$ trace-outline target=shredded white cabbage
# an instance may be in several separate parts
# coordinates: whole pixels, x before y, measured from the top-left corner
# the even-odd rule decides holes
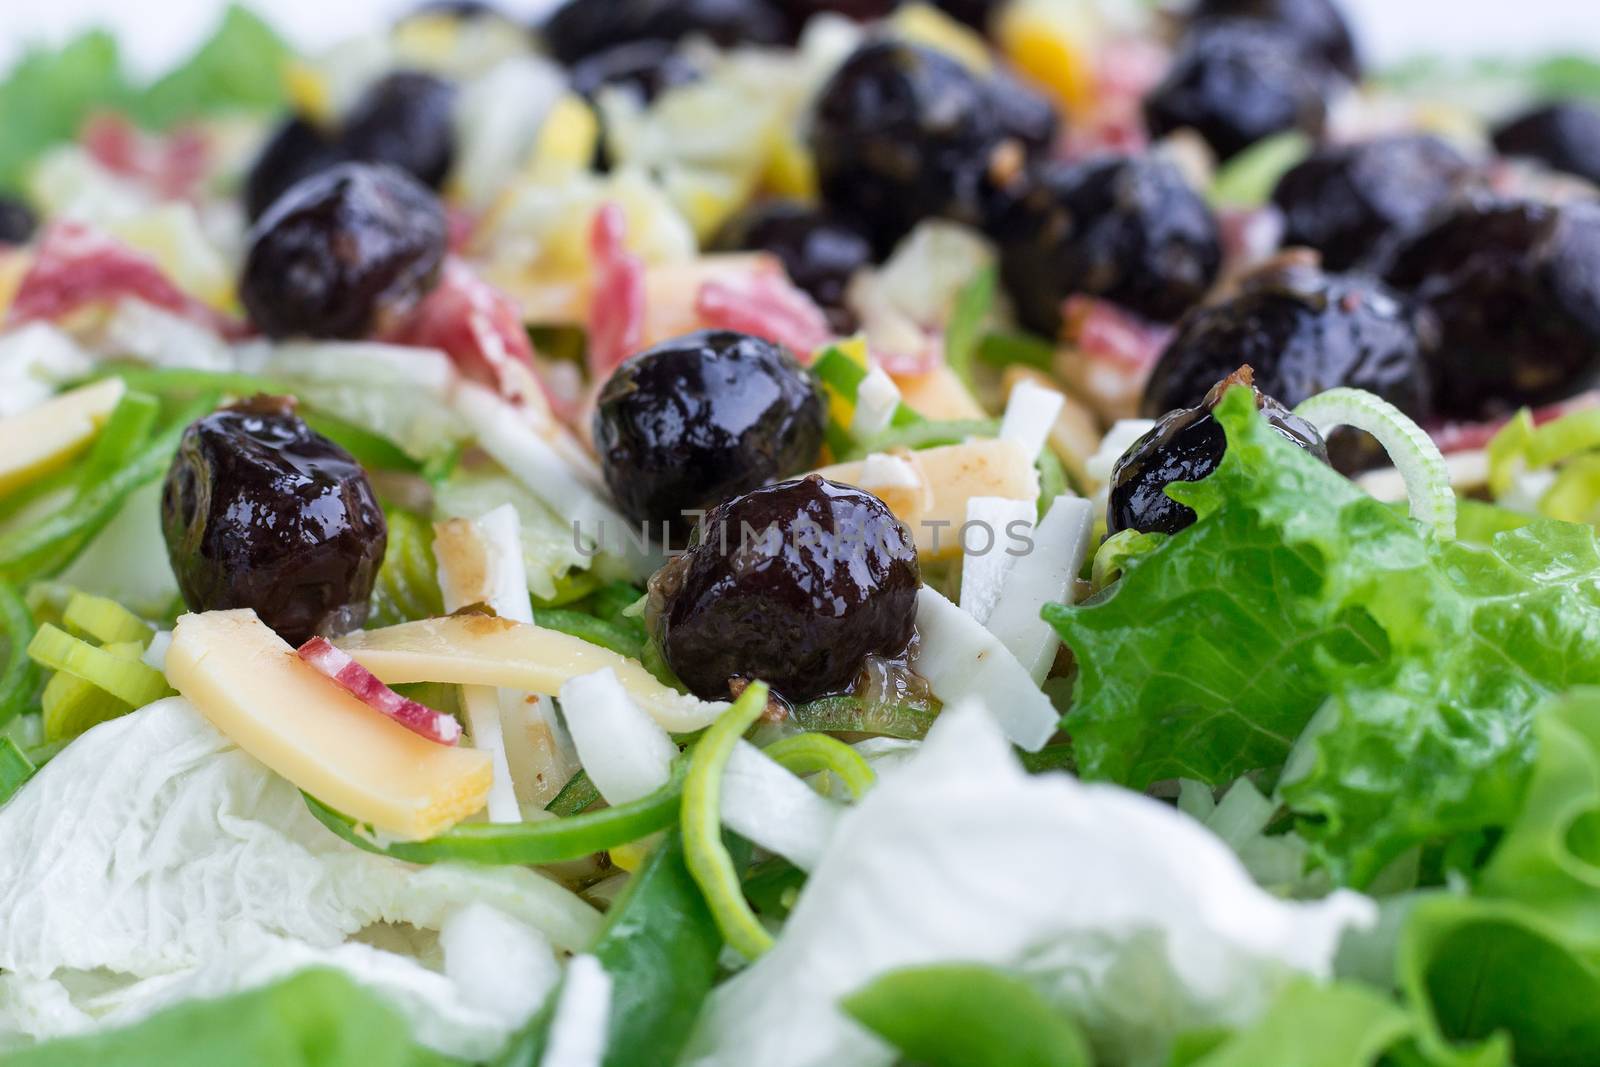
[[[1242,1025],[1260,1014],[1283,984],[1298,974],[1327,977],[1341,933],[1376,919],[1372,901],[1345,891],[1315,903],[1285,903],[1258,888],[1225,844],[1193,820],[1157,801],[1112,786],[1085,785],[1063,774],[1024,774],[988,716],[971,705],[948,708],[919,752],[844,816],[771,951],[714,991],[683,1061],[694,1067],[887,1067],[894,1052],[842,1015],[837,1000],[890,968],[952,960],[985,962],[1021,969],[1086,1025],[1106,1064],[1163,1064],[1172,1037],[1185,1030]]]

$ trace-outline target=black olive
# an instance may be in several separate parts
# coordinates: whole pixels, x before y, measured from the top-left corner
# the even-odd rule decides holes
[[[995,13],[1003,6],[1004,0],[934,0],[934,5],[958,21],[982,33],[988,34],[993,30]]]
[[[667,662],[690,689],[706,699],[728,698],[731,679],[762,680],[792,703],[847,690],[870,653],[893,657],[906,652],[913,633],[920,570],[912,535],[881,500],[864,491],[813,475],[754,490],[719,505],[708,514],[702,539],[652,580],[652,601],[659,604],[655,630]]]
[[[1028,146],[1007,136],[992,89],[955,59],[928,48],[897,41],[875,41],[858,48],[831,77],[817,99],[809,136],[822,194],[828,204],[864,228],[879,255],[885,255],[918,221],[939,215],[973,225],[983,224],[995,192],[992,171],[1005,155],[997,151],[1009,142],[1024,153]]]
[[[494,5],[483,0],[428,0],[416,7],[407,17],[424,16],[443,16],[466,21],[487,18],[505,18],[504,13]]]
[[[1410,294],[1436,318],[1441,335],[1433,357],[1433,375],[1439,413],[1457,419],[1491,418],[1524,404],[1537,405],[1560,399],[1593,385],[1600,376],[1600,204],[1580,202],[1560,207],[1542,202],[1469,200],[1400,249],[1386,275],[1391,284]]]
[[[1555,169],[1580,176],[1600,184],[1600,110],[1574,102],[1558,102],[1539,107],[1515,118],[1497,129],[1492,137],[1495,147],[1502,155],[1528,157],[1540,160]]]
[[[649,40],[624,43],[587,56],[573,65],[569,73],[571,89],[592,101],[602,87],[622,87],[634,92],[643,103],[649,103],[666,90],[698,80],[704,74],[691,57],[671,41]]]
[[[1227,447],[1225,432],[1212,413],[1231,385],[1250,385],[1259,409],[1276,432],[1324,462],[1329,460],[1326,446],[1317,428],[1254,386],[1247,366],[1215,384],[1198,405],[1167,412],[1116,461],[1111,476],[1107,516],[1108,535],[1130,528],[1142,532],[1176,533],[1197,521],[1195,511],[1169,497],[1164,490],[1170,483],[1202,481],[1219,466]]]
[[[1030,156],[1044,154],[1054,145],[1059,129],[1059,119],[1055,108],[1044,96],[1004,72],[996,72],[989,77],[987,88],[999,135],[1015,139]]]
[[[1319,251],[1326,267],[1337,270],[1378,262],[1402,238],[1418,228],[1461,187],[1471,171],[1467,160],[1454,148],[1435,136],[1406,134],[1321,149],[1288,171],[1280,180],[1271,197],[1285,218],[1284,244],[1308,246]]]
[[[569,67],[586,57],[618,44],[644,40],[677,41],[691,35],[701,35],[724,47],[740,44],[782,44],[790,38],[788,19],[772,0],[567,0],[542,23],[541,33],[548,50],[559,62]]]
[[[1165,79],[1144,100],[1144,112],[1151,134],[1159,137],[1186,127],[1195,130],[1224,162],[1266,136],[1295,128],[1313,137],[1320,136],[1326,116],[1327,71],[1323,65],[1303,55],[1293,39],[1268,24],[1247,19],[1209,20],[1193,27],[1185,37]]]
[[[19,199],[0,195],[0,244],[22,245],[28,242],[37,226],[37,217],[29,206]]]
[[[363,93],[344,120],[339,140],[347,159],[370,163],[388,163],[405,171],[435,190],[442,184],[453,159],[455,143],[453,112],[456,91],[452,85],[430,74],[414,71],[398,71],[380,78]]]
[[[1099,157],[1079,163],[1055,163],[1040,167],[1026,181],[1026,190],[1006,213],[998,231],[1002,275],[1024,325],[1046,337],[1056,337],[1062,327],[1062,302],[1077,292],[1114,301],[1147,318],[1164,321],[1177,318],[1208,291],[1216,277],[1222,258],[1219,230],[1211,211],[1174,165],[1156,157]]]
[[[854,319],[844,303],[851,274],[872,261],[872,245],[855,229],[823,209],[793,201],[772,200],[756,203],[727,222],[710,244],[715,251],[761,250],[774,254],[782,263],[793,283],[808,293],[828,315],[835,329],[843,335],[854,330]]]
[[[344,164],[303,180],[283,195],[253,227],[239,289],[240,298],[256,326],[270,337],[296,336],[351,339],[368,336],[415,305],[436,284],[446,251],[447,229],[443,210],[435,196],[407,173],[386,165]]]
[[[259,219],[283,193],[300,181],[344,161],[341,148],[313,124],[296,115],[283,122],[266,142],[253,162],[245,181],[244,198],[247,215],[251,221]]]
[[[185,430],[164,485],[161,520],[170,560],[186,605],[192,611],[249,608],[289,643],[298,645],[314,635],[332,635],[358,629],[366,618],[371,592],[388,543],[385,516],[363,469],[347,452],[307,427],[286,397],[258,397],[199,419]]]
[[[637,521],[668,522],[676,533],[686,532],[695,524],[683,511],[708,508],[734,495],[816,465],[823,435],[824,411],[821,390],[806,370],[782,347],[764,339],[730,331],[702,331],[667,341],[632,357],[619,366],[598,395],[593,437],[607,483],[625,515]]]
[[[1346,385],[1375,393],[1415,419],[1427,419],[1433,411],[1427,355],[1432,337],[1426,318],[1420,321],[1403,299],[1377,279],[1361,275],[1325,274],[1311,266],[1265,270],[1249,281],[1239,294],[1221,303],[1196,309],[1182,321],[1178,332],[1158,360],[1144,393],[1141,412],[1148,418],[1198,402],[1219,378],[1243,362],[1252,368],[1254,385],[1292,407],[1327,389]],[[1337,467],[1347,471],[1371,465],[1382,456],[1365,437],[1341,432],[1331,442]]]
[[[798,38],[801,30],[811,17],[824,12],[838,14],[860,22],[871,21],[885,17],[899,4],[899,0],[778,0],[792,21],[794,37]]]
[[[1193,19],[1230,18],[1256,19],[1269,22],[1296,42],[1305,54],[1316,58],[1355,81],[1361,76],[1361,65],[1348,23],[1332,0],[1199,0],[1191,14]]]

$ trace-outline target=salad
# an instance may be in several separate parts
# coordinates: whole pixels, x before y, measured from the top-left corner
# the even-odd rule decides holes
[[[0,1054],[6,1066],[476,1067],[1566,1067],[1600,1060],[1600,105],[1600,67],[1585,57],[1372,71],[1332,0],[1204,0],[1172,10],[1133,0],[566,0],[532,27],[478,0],[449,0],[316,54],[295,54],[259,16],[234,7],[192,59],[150,84],[129,78],[103,32],[25,56],[0,83]]]

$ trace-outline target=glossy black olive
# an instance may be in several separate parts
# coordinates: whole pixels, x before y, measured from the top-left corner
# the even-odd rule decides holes
[[[1386,274],[1389,281],[1428,309],[1437,321],[1441,336],[1432,363],[1439,414],[1460,419],[1489,418],[1523,405],[1548,403],[1587,388],[1600,378],[1600,204],[1579,202],[1561,207],[1528,201],[1479,200],[1469,201],[1401,248]]]
[[[999,135],[1018,141],[1029,155],[1038,155],[1048,152],[1056,140],[1060,123],[1055,107],[1042,95],[1004,72],[996,72],[988,78],[987,89]]]
[[[1107,533],[1114,534],[1126,529],[1173,534],[1197,521],[1195,511],[1167,496],[1165,488],[1173,483],[1199,481],[1210,475],[1221,463],[1227,444],[1225,432],[1212,413],[1232,384],[1251,385],[1258,407],[1274,430],[1325,463],[1328,459],[1327,448],[1315,426],[1293,414],[1283,404],[1255,388],[1246,367],[1212,386],[1198,405],[1168,412],[1120,457],[1112,470],[1107,515]]]
[[[385,516],[363,469],[347,452],[307,427],[287,398],[260,396],[200,419],[186,429],[165,481],[162,503],[163,530],[172,567],[190,611],[249,608],[289,643],[297,645],[315,635],[332,635],[358,629],[366,618],[372,589],[388,543]]]
[[[252,221],[259,219],[283,193],[300,181],[344,161],[343,152],[336,142],[313,124],[296,115],[283,122],[265,143],[253,162],[245,179],[244,202],[248,218]]]
[[[1373,392],[1415,419],[1427,419],[1433,411],[1427,355],[1432,337],[1427,318],[1420,321],[1402,298],[1377,279],[1361,275],[1325,274],[1309,265],[1263,270],[1230,300],[1193,310],[1159,359],[1143,394],[1142,412],[1147,418],[1197,403],[1218,379],[1243,362],[1252,368],[1256,387],[1292,407],[1329,388],[1348,386]],[[1347,471],[1370,465],[1382,456],[1365,437],[1340,433],[1332,441],[1336,465]]]
[[[683,511],[708,508],[771,480],[816,466],[822,439],[825,412],[819,386],[785,349],[767,340],[731,331],[701,331],[662,343],[625,361],[605,384],[598,398],[593,437],[607,483],[624,513],[633,521],[669,522],[676,533],[685,533],[696,524]]]
[[[1185,37],[1165,79],[1144,100],[1144,113],[1151,133],[1158,137],[1189,127],[1206,140],[1220,160],[1226,160],[1265,137],[1296,128],[1313,137],[1320,136],[1326,116],[1327,68],[1303,55],[1293,39],[1263,22],[1238,19],[1208,21],[1196,25]]]
[[[603,87],[622,87],[635,93],[643,103],[649,103],[666,90],[698,80],[704,74],[691,57],[671,41],[650,40],[624,43],[590,55],[573,65],[569,73],[572,90],[592,101]]]
[[[415,71],[398,71],[380,78],[363,93],[344,120],[339,140],[346,157],[354,161],[390,164],[404,170],[431,188],[439,188],[448,172],[455,152],[454,115],[455,87],[432,75]]]
[[[708,514],[702,541],[661,571],[651,583],[658,639],[667,662],[690,689],[707,700],[728,698],[730,679],[763,680],[792,703],[847,690],[870,653],[894,657],[906,651],[913,632],[920,574],[912,534],[877,497],[814,475],[762,488],[720,504]]]
[[[885,17],[899,4],[899,0],[779,0],[781,6],[792,21],[793,27],[792,33],[797,39],[805,23],[813,16],[824,12],[842,15],[857,21],[865,22]]]
[[[820,208],[793,201],[773,200],[757,203],[731,219],[711,241],[713,251],[757,250],[770,252],[780,260],[793,283],[808,293],[824,309],[835,329],[842,334],[854,330],[854,318],[845,306],[845,295],[852,273],[871,262],[872,245],[854,228]]]
[[[485,18],[504,18],[504,14],[498,7],[483,0],[429,0],[419,5],[411,12],[411,16],[444,16],[466,21]]]
[[[678,41],[690,35],[701,35],[724,47],[740,44],[781,44],[789,38],[789,20],[772,0],[567,0],[544,21],[540,32],[549,51],[560,63],[570,67],[584,58],[618,44],[644,40]]]
[[[304,179],[285,193],[253,227],[238,292],[255,325],[270,337],[303,336],[348,339],[367,337],[414,306],[436,284],[446,251],[447,231],[443,209],[432,193],[403,171],[384,165],[344,164]]]
[[[994,29],[994,15],[1002,8],[1004,0],[933,0],[935,6],[958,21],[982,33],[988,34]]]
[[[1297,42],[1302,51],[1341,72],[1353,81],[1360,78],[1361,65],[1348,23],[1332,0],[1199,0],[1192,12],[1193,19],[1226,18],[1256,19],[1268,22]]]
[[[1285,218],[1284,245],[1303,245],[1318,250],[1326,267],[1337,270],[1378,262],[1402,238],[1418,228],[1461,187],[1471,171],[1468,161],[1449,144],[1431,135],[1396,135],[1359,143],[1323,148],[1291,169],[1280,180],[1271,197]]]
[[[1008,136],[992,88],[956,60],[934,50],[897,41],[874,41],[856,50],[831,77],[817,99],[809,136],[824,201],[863,228],[881,256],[921,220],[938,215],[977,226],[984,223],[996,190],[993,170],[1006,158],[1001,146],[1011,144],[1025,156],[1029,145]]]
[[[1009,208],[999,229],[1002,276],[1024,326],[1047,337],[1056,337],[1061,330],[1063,301],[1077,292],[1114,301],[1147,318],[1165,321],[1177,318],[1208,291],[1216,277],[1222,258],[1218,226],[1210,210],[1174,165],[1155,156],[1138,157],[1102,157],[1079,163],[1044,165],[1026,181],[1026,192]]]
[[[1521,115],[1498,128],[1493,135],[1494,147],[1503,155],[1537,158],[1555,169],[1579,176],[1600,184],[1600,110],[1574,102],[1560,102],[1542,106]]]
[[[0,195],[0,244],[22,245],[29,241],[37,226],[37,217],[29,206],[22,201],[8,196]]]

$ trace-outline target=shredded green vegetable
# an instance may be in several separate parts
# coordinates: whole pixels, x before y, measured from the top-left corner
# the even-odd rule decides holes
[[[944,353],[946,364],[969,389],[973,384],[973,367],[975,355],[980,344],[980,331],[991,315],[995,300],[998,280],[996,267],[990,266],[978,272],[957,292],[944,337]]]
[[[534,621],[538,626],[568,634],[633,659],[641,659],[643,642],[635,634],[601,618],[576,611],[561,609],[546,609],[534,611]]]
[[[898,448],[914,450],[961,443],[970,438],[988,438],[996,436],[999,430],[999,420],[984,419],[980,420],[956,420],[924,421],[899,427],[892,427],[883,433],[860,443],[841,459],[860,459],[871,453],[887,451]]]
[[[62,621],[70,629],[87,635],[104,644],[127,642],[147,644],[153,635],[153,628],[125,607],[111,599],[76,591],[67,602]]]
[[[217,396],[208,395],[180,410],[164,429],[135,452],[124,465],[112,471],[94,485],[82,485],[69,502],[40,519],[0,535],[0,579],[16,581],[51,576],[66,566],[81,547],[114,518],[130,494],[141,486],[165,475],[184,429],[193,421],[215,409]]]
[[[37,769],[11,738],[0,738],[0,805],[8,800],[30,779]]]
[[[728,711],[710,726],[693,751],[684,791],[681,816],[686,862],[729,946],[752,961],[770,948],[773,940],[743,897],[738,871],[722,839],[720,808],[722,776],[735,745],[766,708],[769,691],[765,683],[751,682]]]
[[[77,468],[77,484],[85,489],[91,488],[133,459],[154,427],[160,412],[160,403],[153,395],[131,390],[123,395],[100,432],[87,456]]]
[[[834,737],[819,733],[807,733],[784,738],[763,749],[763,753],[794,774],[831,772],[844,784],[854,798],[861,799],[876,781],[876,775],[871,766],[856,750]]]
[[[0,637],[4,638],[6,652],[5,667],[0,672],[0,726],[8,723],[27,707],[34,687],[35,666],[26,651],[35,634],[33,616],[24,600],[10,584],[0,580]]]
[[[584,770],[579,769],[568,781],[552,800],[545,807],[546,811],[559,817],[571,817],[580,814],[601,800],[599,792]]]
[[[679,760],[668,783],[644,798],[625,804],[601,808],[570,817],[523,823],[464,823],[425,841],[380,843],[351,819],[305,793],[305,800],[313,815],[338,836],[364,850],[419,864],[454,861],[495,864],[533,865],[575,860],[641,839],[672,824],[678,817],[689,761]]]
[[[28,647],[28,655],[43,666],[80,678],[95,685],[134,707],[141,707],[172,693],[163,675],[135,658],[124,658],[119,649],[97,647],[70,635],[52,624],[40,626]]]

